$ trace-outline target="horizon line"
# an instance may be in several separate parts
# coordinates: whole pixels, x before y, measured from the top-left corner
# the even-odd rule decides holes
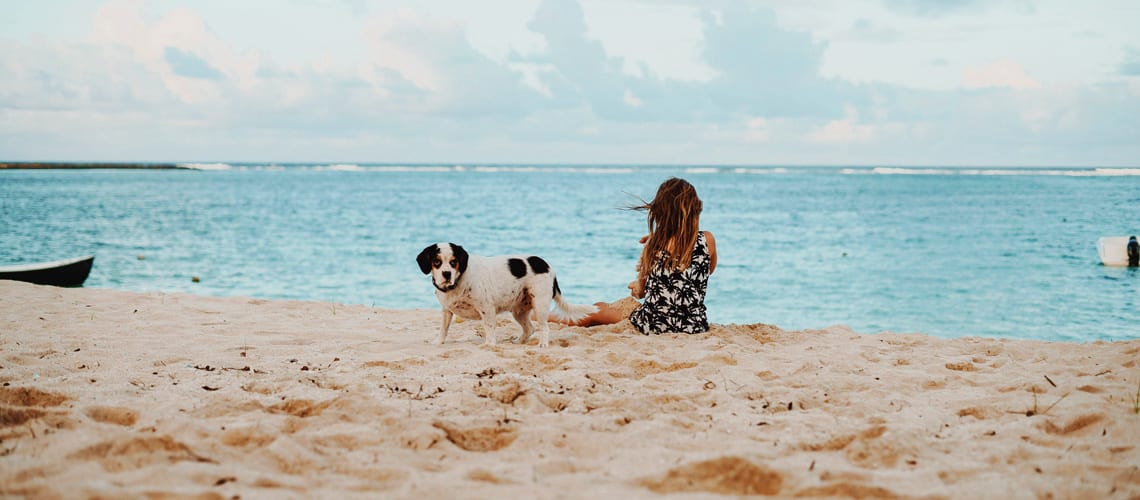
[[[989,168],[1033,169],[1075,168],[1082,169],[1104,168],[1109,169],[1129,169],[1140,168],[1140,164],[1132,165],[1084,165],[1062,164],[1035,165],[993,164],[920,164],[898,163],[803,164],[791,163],[649,163],[635,162],[617,163],[595,162],[571,162],[563,163],[541,162],[489,162],[485,161],[469,162],[439,161],[342,161],[330,160],[308,161],[243,161],[221,160],[170,161],[50,161],[0,161],[0,170],[20,169],[194,169],[194,165],[245,165],[292,166],[334,165],[436,167],[440,166],[535,167],[666,167],[791,168],[901,168],[928,169],[966,169]]]

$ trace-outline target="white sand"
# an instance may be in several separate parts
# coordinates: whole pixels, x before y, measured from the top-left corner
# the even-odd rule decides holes
[[[1133,498],[1140,496],[1140,419],[1135,398],[1140,387],[1140,341],[1081,344],[975,338],[945,340],[918,334],[859,334],[843,328],[789,332],[770,325],[715,325],[709,334],[644,337],[625,325],[589,329],[553,327],[550,349],[506,343],[485,349],[469,321],[454,326],[446,346],[431,346],[440,313],[434,310],[392,311],[359,306],[45,287],[0,280],[0,497],[157,497],[247,498],[372,497],[429,498],[502,496],[512,498],[653,497],[663,493],[848,497]],[[504,315],[500,336],[518,336],[519,328]]]

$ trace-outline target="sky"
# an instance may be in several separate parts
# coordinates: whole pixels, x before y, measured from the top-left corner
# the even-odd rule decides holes
[[[464,0],[43,0],[0,2],[0,161],[328,162],[395,163],[992,166],[1140,166],[1140,2],[1130,0],[494,0],[475,2]]]

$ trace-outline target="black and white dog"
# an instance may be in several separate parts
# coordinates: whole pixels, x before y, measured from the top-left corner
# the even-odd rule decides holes
[[[479,319],[483,323],[485,345],[496,344],[495,316],[508,310],[523,329],[519,344],[525,344],[534,330],[530,318],[532,310],[541,332],[539,347],[546,347],[549,343],[548,317],[552,300],[562,313],[559,317],[575,320],[596,311],[596,306],[572,305],[563,299],[555,274],[545,260],[536,256],[502,256],[482,257],[468,254],[461,246],[451,243],[439,243],[426,247],[417,257],[417,262],[423,274],[431,274],[437,297],[442,307],[442,325],[435,345],[444,343],[453,315],[472,320]]]

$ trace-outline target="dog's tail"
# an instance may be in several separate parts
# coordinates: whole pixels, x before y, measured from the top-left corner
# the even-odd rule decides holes
[[[575,322],[590,314],[597,312],[598,308],[593,305],[578,305],[572,304],[565,300],[558,285],[556,277],[553,282],[553,293],[552,297],[556,305],[556,309],[551,311],[553,317],[560,321]]]

